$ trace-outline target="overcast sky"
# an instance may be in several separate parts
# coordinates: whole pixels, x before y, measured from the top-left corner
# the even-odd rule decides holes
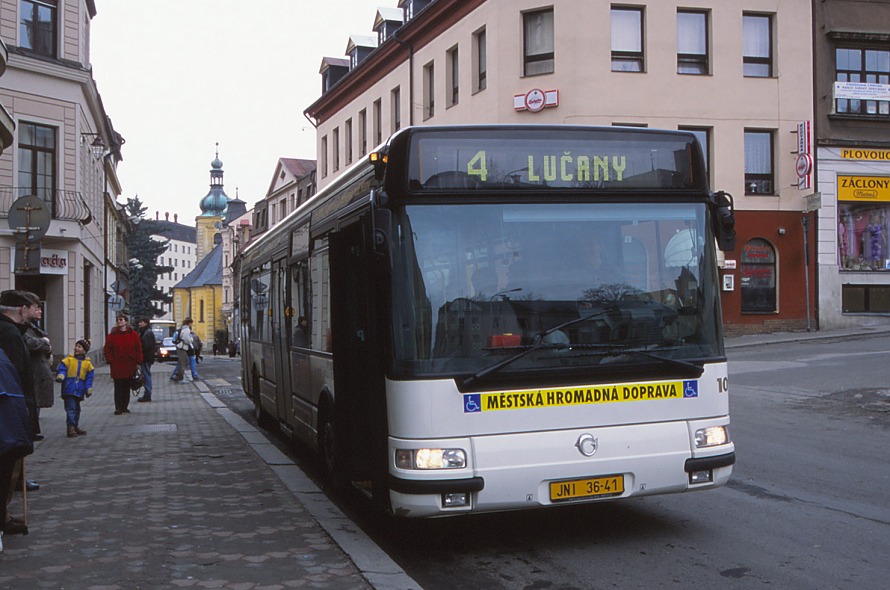
[[[241,197],[249,208],[266,194],[279,157],[315,159],[315,130],[303,115],[304,109],[320,97],[321,80],[318,72],[323,56],[344,57],[350,34],[370,35],[378,6],[397,7],[395,0],[153,0],[98,0],[91,41],[93,75],[115,130],[126,139],[118,172],[124,192],[121,201],[136,194],[147,207],[146,216],[179,213],[179,220],[190,225],[200,212],[199,203],[209,190],[209,173],[217,142],[223,166],[225,191],[230,198]]]

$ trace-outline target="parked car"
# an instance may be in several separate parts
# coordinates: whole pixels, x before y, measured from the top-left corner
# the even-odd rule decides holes
[[[158,347],[156,360],[159,362],[163,362],[168,360],[177,361],[176,347],[173,343],[173,337],[164,337],[162,342]]]

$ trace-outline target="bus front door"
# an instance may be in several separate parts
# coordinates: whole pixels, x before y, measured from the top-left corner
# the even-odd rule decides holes
[[[381,283],[385,280],[373,251],[372,234],[368,217],[364,217],[334,233],[330,236],[332,350],[335,391],[335,420],[336,446],[341,450],[339,462],[351,481],[371,481],[376,491],[386,471],[386,409],[384,379],[384,324],[379,297]]]

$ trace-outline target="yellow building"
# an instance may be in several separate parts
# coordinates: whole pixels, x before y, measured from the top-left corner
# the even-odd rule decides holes
[[[218,333],[223,333],[220,337],[223,347],[227,339],[227,329],[222,311],[223,304],[222,223],[227,211],[229,199],[223,189],[223,164],[219,159],[217,150],[216,156],[211,163],[209,192],[200,203],[202,214],[196,218],[196,254],[197,264],[194,269],[173,287],[173,318],[179,326],[186,317],[194,319],[193,330],[210,350]]]
[[[222,288],[222,247],[220,243],[201,260],[192,272],[173,287],[173,309],[175,322],[180,326],[185,318],[190,317],[194,320],[193,329],[209,349],[218,331],[226,332],[226,326],[222,312],[223,293]]]

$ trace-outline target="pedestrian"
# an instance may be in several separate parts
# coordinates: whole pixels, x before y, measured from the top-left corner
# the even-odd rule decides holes
[[[177,349],[178,365],[171,375],[171,380],[176,382],[185,380],[186,371],[189,371],[194,381],[199,379],[197,373],[194,358],[194,340],[192,328],[193,319],[187,316],[174,339]]]
[[[33,390],[33,377],[29,352],[24,340],[26,308],[32,304],[22,291],[8,290],[0,293],[0,393],[6,398],[0,406],[2,412],[3,440],[11,445],[0,453],[0,554],[3,550],[3,533],[14,534],[13,527],[24,527],[15,532],[24,533],[27,529],[22,521],[11,519],[8,509],[17,477],[14,473],[21,468],[22,458],[33,451],[33,436],[27,410],[21,411],[21,404],[26,392]],[[18,444],[13,448],[11,439],[14,432],[18,432]]]
[[[128,323],[128,317],[121,312],[116,319],[117,324],[106,337],[104,349],[105,356],[110,368],[110,375],[114,383],[115,416],[131,412],[128,408],[130,396],[130,386],[131,380],[136,374],[143,361],[141,342],[136,332]]]
[[[40,427],[39,420],[40,408],[49,408],[53,406],[54,400],[54,386],[52,368],[52,348],[50,340],[45,332],[40,328],[39,323],[43,315],[42,307],[38,296],[30,292],[23,292],[24,296],[31,302],[24,315],[26,322],[27,330],[24,335],[24,339],[30,354],[34,388],[33,402],[29,406],[31,421],[31,426],[34,432],[34,441],[44,440]]]
[[[87,431],[80,428],[81,402],[92,395],[92,387],[94,376],[94,368],[90,360],[86,355],[91,345],[87,339],[82,339],[75,342],[73,354],[63,359],[58,366],[55,380],[61,384],[61,396],[64,401],[66,416],[67,436],[71,438],[86,435]]]
[[[155,335],[150,326],[150,318],[141,318],[138,322],[138,326],[137,330],[140,336],[142,348],[143,361],[141,367],[144,380],[144,391],[141,397],[137,398],[137,402],[152,402],[152,380],[151,369],[155,359],[157,345]]]

